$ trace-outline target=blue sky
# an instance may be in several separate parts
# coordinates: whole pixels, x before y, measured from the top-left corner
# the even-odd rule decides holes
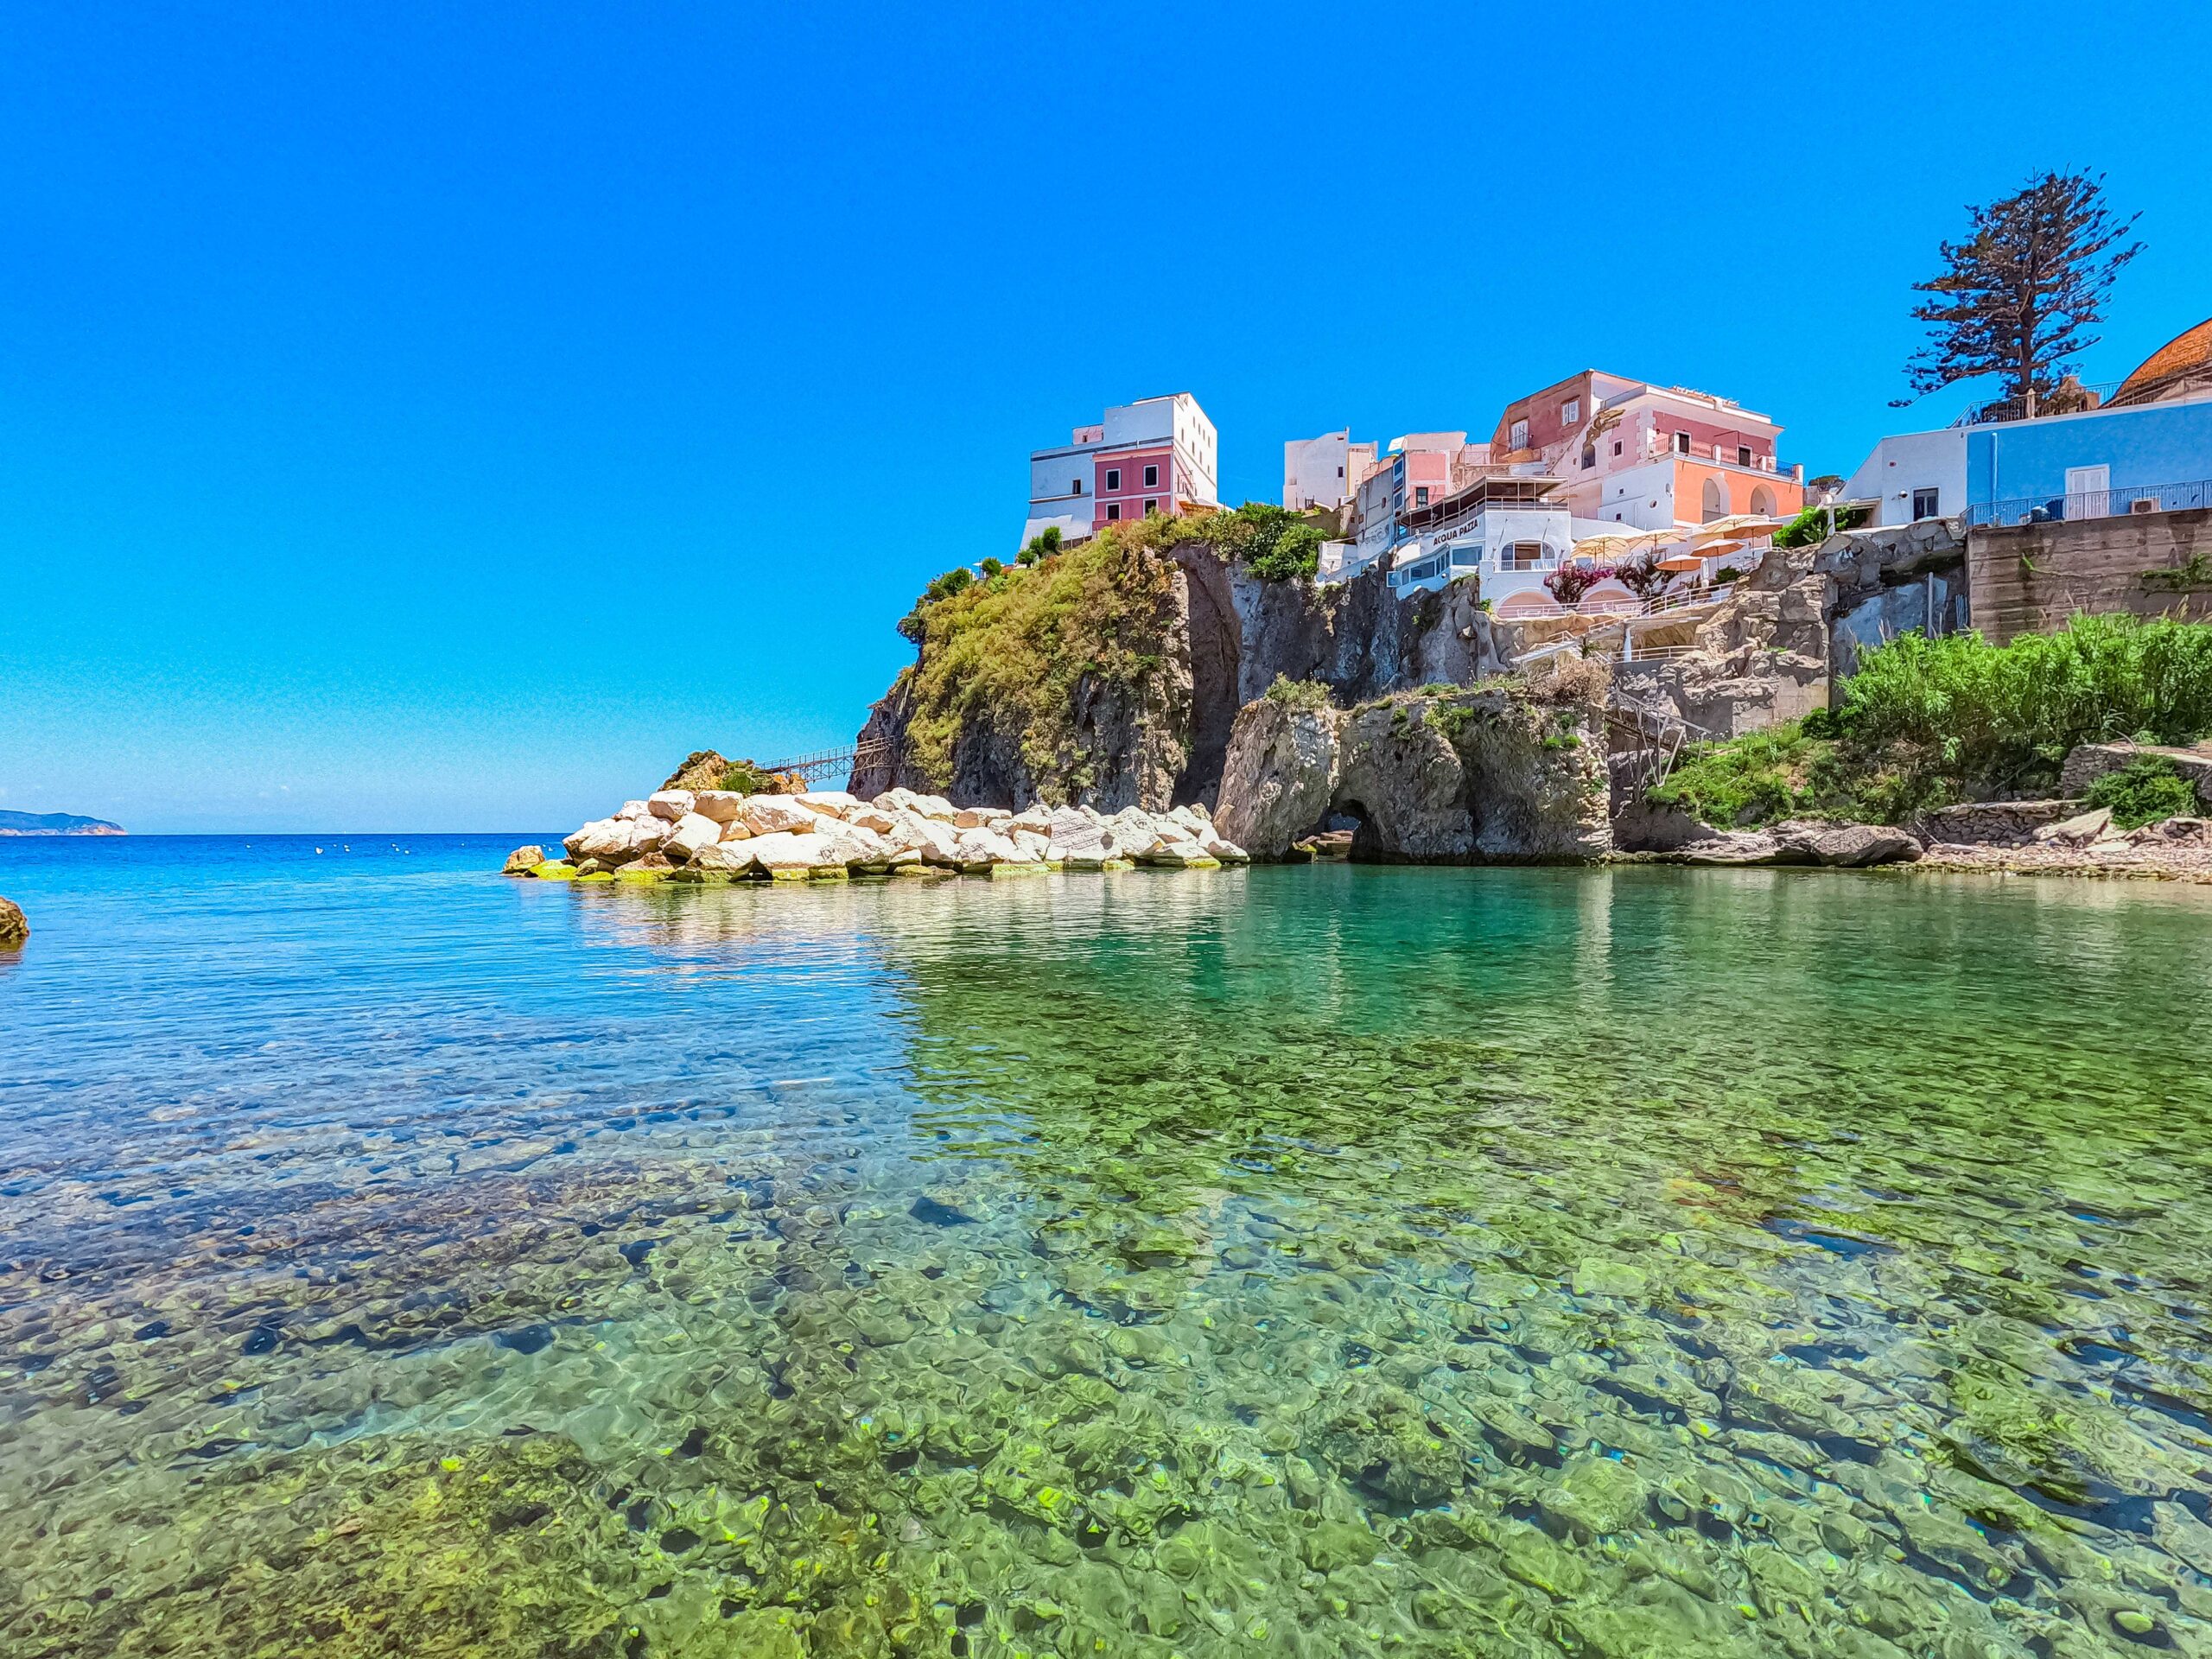
[[[1286,436],[1490,426],[1505,399],[1589,365],[1732,395],[1786,423],[1784,458],[1847,473],[1882,431],[1942,423],[1968,393],[1900,414],[1910,294],[1964,212],[2048,165],[2101,168],[2150,247],[2123,279],[2087,378],[2107,379],[2212,309],[2212,166],[2159,66],[2206,61],[2212,10],[2196,5],[1547,9],[1165,8],[57,5],[13,0],[0,33],[0,807],[98,813],[143,831],[564,829],[649,786],[696,746],[767,759],[844,740],[909,653],[892,626],[930,575],[1012,545],[1024,511],[1027,454],[1114,401],[1189,388],[1219,424],[1224,496],[1273,498]]]

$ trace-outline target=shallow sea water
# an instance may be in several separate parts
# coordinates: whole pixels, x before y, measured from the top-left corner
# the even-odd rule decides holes
[[[2212,1228],[2212,893],[2155,886],[1764,872],[1298,868],[771,890],[582,888],[488,875],[514,838],[0,842],[0,882],[38,931],[0,976],[0,1644],[4,1655],[1594,1655],[2080,1656],[2212,1651],[2212,1380],[2204,1301]]]

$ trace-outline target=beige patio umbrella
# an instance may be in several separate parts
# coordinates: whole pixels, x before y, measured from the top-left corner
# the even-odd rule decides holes
[[[1624,528],[1618,531],[1608,531],[1583,538],[1575,543],[1573,550],[1576,557],[1605,557],[1628,552],[1649,543],[1665,532]]]
[[[1731,514],[1704,523],[1691,531],[1691,539],[1694,545],[1724,540],[1741,543],[1762,535],[1770,535],[1789,521],[1756,514]]]

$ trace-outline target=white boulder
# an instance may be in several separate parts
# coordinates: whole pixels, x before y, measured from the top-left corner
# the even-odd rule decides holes
[[[702,849],[691,856],[689,868],[694,870],[737,876],[754,869],[757,861],[749,840],[738,842],[723,841]]]
[[[901,787],[893,789],[877,798],[874,804],[887,810],[901,810],[912,812],[922,817],[950,823],[956,817],[956,809],[943,797],[921,793]]]
[[[962,861],[956,833],[949,823],[909,812],[899,814],[899,822],[890,838],[899,849],[915,850],[923,861],[934,865],[954,867]]]
[[[956,828],[962,830],[975,828],[995,828],[1002,825],[1014,816],[1007,809],[987,807],[957,808],[953,821]]]
[[[739,842],[751,837],[753,833],[748,826],[741,820],[734,820],[721,824],[721,841],[727,842]]]
[[[652,819],[655,816],[645,800],[632,800],[625,803],[614,816],[624,820],[635,821],[644,821]]]
[[[994,830],[980,825],[960,829],[956,842],[959,862],[963,868],[1023,861],[1013,842]]]
[[[857,798],[843,791],[811,791],[804,792],[793,798],[818,815],[838,819],[849,819],[851,812],[866,805]]]
[[[1133,805],[1107,818],[1103,827],[1120,855],[1135,858],[1145,858],[1162,844],[1162,837],[1150,816]]]
[[[826,820],[817,831],[817,837],[830,842],[832,852],[850,868],[887,868],[897,848],[886,837],[858,826],[834,820]]]
[[[1008,838],[1015,848],[1019,860],[1024,862],[1039,862],[1046,861],[1050,855],[1050,838],[1032,828],[1025,826],[1014,829]]]
[[[1077,810],[1061,808],[1052,814],[1050,821],[1048,857],[1071,869],[1097,869],[1109,859],[1118,855],[1115,844],[1104,828],[1092,817]]]
[[[690,861],[700,851],[721,842],[722,826],[700,814],[693,812],[685,814],[673,824],[662,844],[661,850],[673,862],[681,864]]]
[[[801,803],[797,797],[776,795],[757,795],[747,797],[738,817],[754,836],[764,836],[778,833],[805,834],[813,831],[822,821],[821,817]]]
[[[660,848],[667,826],[658,820],[626,818],[617,817],[590,822],[563,841],[570,857],[579,861],[590,857],[607,866],[623,865]]]
[[[817,835],[776,831],[758,836],[741,844],[757,867],[771,871],[803,871],[842,866],[846,861],[834,837]]]
[[[747,795],[736,791],[717,790],[696,791],[691,810],[720,823],[727,824],[738,821]]]
[[[653,816],[671,823],[676,823],[694,810],[695,795],[693,791],[683,790],[665,790],[655,793],[647,798],[647,809]]]

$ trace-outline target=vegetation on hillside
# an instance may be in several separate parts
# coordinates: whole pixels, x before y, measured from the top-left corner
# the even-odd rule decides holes
[[[993,557],[945,572],[930,583],[898,627],[918,648],[918,662],[901,678],[908,707],[907,758],[941,785],[949,779],[960,732],[968,721],[985,714],[1003,731],[1019,730],[1025,760],[1035,775],[1080,786],[1083,765],[1071,729],[1074,690],[1085,679],[1135,689],[1167,653],[1173,568],[1160,555],[1179,544],[1204,543],[1265,582],[1308,581],[1316,574],[1325,527],[1314,518],[1259,502],[1228,511],[1118,522],[1078,544],[1065,544],[1057,529],[1048,529],[1027,544],[1011,567]]]
[[[1169,646],[1173,568],[1135,537],[1109,533],[1036,562],[955,584],[940,578],[900,626],[919,649],[916,664],[903,676],[908,709],[906,752],[910,760],[940,787],[950,779],[954,753],[964,725],[981,715],[1009,736],[1018,732],[1024,760],[1039,778],[1071,778],[1082,766],[1072,727],[1075,688],[1085,677],[1133,689],[1160,664]]]
[[[2054,789],[2066,753],[2079,743],[2126,740],[2184,745],[2212,732],[2212,625],[2085,615],[2055,634],[2024,636],[2000,648],[1970,632],[1931,641],[1913,632],[1866,653],[1837,709],[1689,753],[1652,797],[1723,828],[1802,816],[1896,823],[1923,809],[1967,800],[2031,797]]]

